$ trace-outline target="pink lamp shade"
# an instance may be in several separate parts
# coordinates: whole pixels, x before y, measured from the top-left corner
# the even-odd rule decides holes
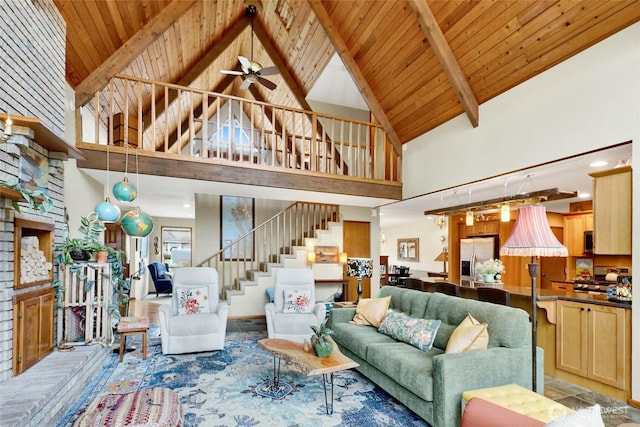
[[[539,205],[532,205],[519,208],[518,216],[511,234],[504,245],[500,248],[500,255],[511,256],[531,256],[554,257],[568,257],[568,249],[560,243],[553,233],[547,219],[545,206]]]

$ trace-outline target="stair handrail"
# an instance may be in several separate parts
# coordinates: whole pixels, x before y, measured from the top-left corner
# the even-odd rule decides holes
[[[246,279],[250,271],[259,270],[269,262],[276,262],[275,258],[282,254],[291,253],[291,246],[303,246],[305,237],[315,237],[316,230],[330,221],[339,221],[339,205],[311,202],[298,202],[293,203],[230,243],[226,245],[198,264],[198,266],[214,267],[218,271],[221,294],[221,298],[226,299],[227,290],[240,290],[240,279]],[[262,251],[256,249],[256,236],[272,224],[279,226],[282,222],[283,230],[278,228],[275,245],[271,238],[273,233],[263,235],[264,239],[260,244]],[[238,256],[227,259],[223,257],[226,252],[235,247],[243,247],[243,252],[237,251]],[[251,258],[247,261],[247,239],[254,237],[251,252]],[[295,212],[295,221],[289,217],[289,231],[283,228],[287,221],[287,214]],[[290,229],[294,222],[296,230]],[[305,215],[307,220],[305,225]],[[288,245],[284,245],[288,240]]]

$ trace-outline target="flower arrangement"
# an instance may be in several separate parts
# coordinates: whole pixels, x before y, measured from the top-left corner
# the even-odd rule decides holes
[[[486,261],[481,263],[476,266],[476,270],[479,274],[486,275],[490,275],[503,274],[505,271],[504,266],[501,260],[497,259],[490,259]]]

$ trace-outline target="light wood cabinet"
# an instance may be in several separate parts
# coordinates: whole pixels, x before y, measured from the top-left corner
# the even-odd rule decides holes
[[[564,235],[563,241],[565,246],[567,247],[569,256],[580,256],[584,255],[584,232],[586,231],[593,230],[593,213],[572,213],[564,215]]]
[[[467,226],[466,236],[478,236],[495,235],[499,235],[500,231],[500,225],[499,221],[478,221],[471,226]]]
[[[53,352],[54,344],[54,332],[53,327],[55,302],[53,286],[36,290],[30,291],[14,296],[13,303],[13,318],[14,336],[13,351],[13,369],[14,375],[20,374],[49,354]]]
[[[624,390],[630,388],[630,352],[631,330],[629,310],[622,308],[568,301],[557,301],[556,355],[556,368],[605,384]]]
[[[594,244],[594,253],[609,255],[630,255],[632,247],[632,176],[631,165],[610,170],[590,174],[593,178]]]

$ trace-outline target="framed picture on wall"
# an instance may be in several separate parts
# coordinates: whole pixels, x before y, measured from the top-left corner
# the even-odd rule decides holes
[[[315,263],[339,263],[339,246],[314,246],[315,259]]]
[[[419,238],[410,238],[408,239],[398,239],[398,250],[397,257],[398,261],[404,261],[419,262]]]
[[[230,245],[252,230],[254,226],[254,199],[246,197],[225,196],[221,196],[220,208],[221,210],[220,219],[221,233],[221,249]],[[224,260],[252,260],[254,253],[254,243],[252,235],[247,237],[228,248],[224,252]]]

